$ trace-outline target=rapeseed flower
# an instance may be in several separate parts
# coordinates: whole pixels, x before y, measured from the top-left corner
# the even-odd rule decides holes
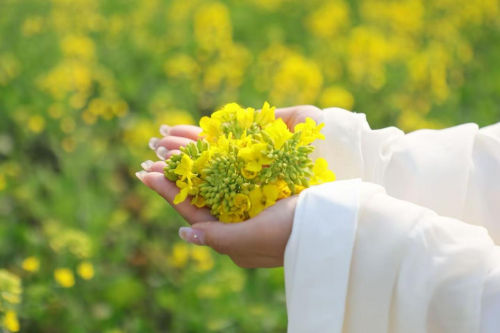
[[[324,125],[325,124],[321,124],[317,126],[315,121],[308,117],[305,123],[300,123],[295,126],[295,132],[302,132],[300,140],[301,145],[307,145],[311,143],[317,139],[325,140],[325,136],[320,132]]]
[[[189,193],[192,188],[192,183],[191,185],[190,181],[187,183],[180,180],[179,179],[176,183],[177,187],[181,190],[180,191],[176,196],[174,199],[174,204],[177,204],[183,202],[187,197]]]
[[[64,288],[70,288],[74,286],[75,282],[74,274],[73,273],[70,269],[66,268],[59,268],[54,271],[54,278],[58,284]]]
[[[38,271],[40,266],[40,262],[39,262],[38,258],[34,257],[29,257],[25,259],[24,259],[22,263],[22,268],[27,271],[32,273]]]
[[[212,141],[217,139],[222,133],[220,126],[221,124],[222,123],[218,120],[213,118],[207,117],[202,117],[200,121],[200,127],[201,127],[203,131],[200,135],[205,136],[208,141]]]
[[[174,171],[176,174],[182,176],[180,181],[185,181],[183,180],[188,179],[189,182],[193,176],[192,169],[194,163],[192,159],[187,155],[183,155],[181,161],[181,162],[176,168]]]
[[[275,107],[270,107],[269,103],[265,101],[264,105],[260,111],[256,116],[256,122],[263,128],[275,120]]]
[[[17,316],[16,312],[10,310],[5,313],[3,320],[3,324],[8,331],[13,332],[18,332],[20,329],[20,325]]]
[[[241,173],[248,179],[254,179],[258,172],[262,170],[263,166],[272,162],[272,159],[268,158],[266,154],[268,144],[264,143],[259,143],[248,147],[241,148],[238,153],[238,157],[240,157],[246,162],[244,167]]]
[[[327,161],[323,158],[318,158],[315,162],[313,169],[314,176],[310,181],[311,185],[322,184],[322,183],[334,181],[336,178],[335,174],[330,170],[328,169],[328,165]]]
[[[204,117],[199,121],[203,131],[197,141],[180,148],[182,154],[174,155],[166,162],[165,177],[174,182],[179,189],[179,193],[174,197],[174,204],[179,204],[191,196],[191,204],[200,207],[209,207],[211,214],[226,223],[236,223],[250,219],[280,200],[301,192],[312,184],[318,184],[335,179],[334,174],[330,171],[324,159],[318,159],[315,164],[308,156],[315,149],[308,145],[317,139],[325,139],[320,132],[324,124],[317,125],[314,120],[307,118],[305,123],[298,124],[292,133],[281,118],[275,119],[275,109],[266,102],[259,112],[252,108],[244,108],[235,103],[231,103],[224,106],[209,117]]]
[[[278,188],[272,185],[265,185],[262,187],[257,187],[248,194],[250,198],[252,206],[249,212],[250,217],[254,217],[265,209],[275,204],[278,199],[279,195]]]
[[[94,273],[94,268],[91,262],[85,261],[81,263],[80,263],[77,268],[77,272],[80,277],[85,280],[90,280],[94,277],[95,271]]]
[[[270,124],[264,130],[270,137],[274,142],[275,148],[280,149],[286,141],[291,138],[293,134],[289,130],[287,126],[281,118],[274,121]]]

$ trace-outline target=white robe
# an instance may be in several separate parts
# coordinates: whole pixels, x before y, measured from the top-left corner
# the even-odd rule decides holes
[[[290,332],[482,332],[500,332],[500,219],[500,124],[481,129],[472,123],[440,131],[422,130],[406,135],[395,127],[371,131],[364,115],[337,109],[327,109],[324,114],[326,140],[318,142],[315,155],[326,158],[339,181],[310,188],[300,195],[296,210],[293,229],[285,253],[285,275]]]

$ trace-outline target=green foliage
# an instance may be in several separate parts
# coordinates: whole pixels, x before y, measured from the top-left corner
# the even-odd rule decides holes
[[[266,100],[279,107],[297,104],[313,104],[323,107],[338,106],[366,113],[373,127],[397,125],[406,130],[448,126],[471,121],[484,126],[500,120],[499,3],[495,0],[470,1],[278,0],[207,1],[201,0],[105,0],[1,0],[0,9],[0,272],[11,281],[21,280],[21,303],[1,301],[0,326],[15,328],[12,317],[5,323],[6,311],[16,311],[22,332],[286,332],[286,316],[282,270],[244,270],[207,249],[187,245],[178,240],[177,231],[185,222],[168,205],[133,177],[141,162],[155,157],[146,144],[162,124],[192,123],[225,103],[234,101],[257,108]]]

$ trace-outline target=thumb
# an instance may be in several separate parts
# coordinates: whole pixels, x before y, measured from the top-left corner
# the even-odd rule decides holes
[[[220,254],[233,255],[247,252],[250,249],[257,245],[254,230],[255,226],[254,223],[245,222],[232,224],[228,224],[219,222],[201,222],[195,224],[190,227],[182,227],[179,231],[179,236],[187,242],[199,245],[205,245],[211,247]]]
[[[294,131],[295,126],[296,124],[304,122],[307,117],[311,118],[317,122],[320,118],[323,112],[318,108],[311,105],[301,105],[297,106],[282,108],[277,108],[275,111],[275,118],[282,118],[285,123],[286,123],[289,130]]]

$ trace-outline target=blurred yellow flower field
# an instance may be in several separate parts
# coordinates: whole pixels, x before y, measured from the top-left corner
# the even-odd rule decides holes
[[[396,125],[409,132],[421,128],[440,128],[473,121],[483,126],[500,121],[500,43],[500,4],[498,0],[459,1],[293,0],[147,0],[48,0],[1,0],[0,11],[0,329],[9,332],[275,332],[286,332],[286,317],[283,270],[244,270],[206,248],[189,246],[178,239],[178,227],[185,225],[178,213],[134,178],[142,161],[156,157],[148,147],[149,137],[158,136],[159,125],[194,124],[227,102],[236,101],[246,107],[259,108],[265,100],[278,107],[309,103],[323,108],[337,106],[365,113],[373,128]]]

